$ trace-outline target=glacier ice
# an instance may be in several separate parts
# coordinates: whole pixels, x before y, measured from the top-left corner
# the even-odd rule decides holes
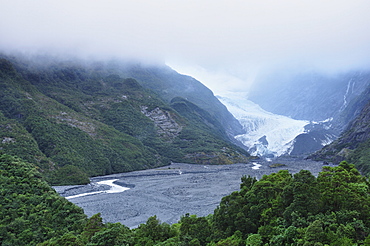
[[[242,142],[246,146],[252,155],[261,156],[272,156],[276,157],[285,154],[289,154],[289,152],[296,136],[305,132],[305,126],[311,122],[307,121],[301,120],[296,120],[286,116],[277,115],[264,110],[257,104],[245,98],[236,96],[231,98],[218,96],[219,99],[241,124],[246,132],[245,134],[235,136],[235,138]]]

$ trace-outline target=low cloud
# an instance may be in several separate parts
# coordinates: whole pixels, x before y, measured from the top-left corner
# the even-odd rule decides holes
[[[0,32],[0,49],[4,52],[19,51],[28,53],[49,52],[77,56],[104,58],[116,57],[181,64],[185,66],[200,66],[209,70],[221,70],[240,78],[246,77],[245,73],[258,67],[295,66],[309,66],[331,70],[358,68],[370,68],[370,16],[367,12],[370,8],[370,0],[331,0],[327,1],[311,0],[287,0],[277,1],[269,0],[253,1],[169,0],[139,0],[135,1],[117,0],[102,1],[94,0],[60,1],[38,0],[33,1],[13,0],[0,0],[1,11]]]

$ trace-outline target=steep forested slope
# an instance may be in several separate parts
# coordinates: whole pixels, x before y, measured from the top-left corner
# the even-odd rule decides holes
[[[41,178],[41,174],[37,171],[33,165],[8,155],[0,154],[0,239],[1,245],[10,245],[14,246],[33,245],[68,232],[70,231],[81,232],[86,222],[86,215],[84,215],[83,210],[59,195]]]
[[[205,110],[220,123],[226,131],[226,132],[233,140],[233,136],[244,133],[244,131],[241,125],[232,115],[227,109],[213,94],[213,92],[198,81],[192,77],[180,74],[166,66],[146,66],[138,64],[131,65],[116,61],[104,65],[105,67],[124,77],[130,77],[134,78],[145,87],[150,89],[157,93],[161,98],[167,102],[169,102],[176,97],[182,97]]]
[[[189,102],[185,98],[180,101],[192,106],[190,111],[180,107],[173,108],[150,90],[145,88],[132,78],[123,78],[99,66],[73,61],[62,61],[46,58],[39,60],[31,60],[5,57],[0,60],[0,97],[1,123],[0,132],[2,136],[0,147],[29,161],[38,165],[52,184],[81,183],[88,182],[86,175],[91,176],[144,169],[168,164],[170,161],[215,164],[245,161],[248,154],[242,149],[230,143],[227,133],[217,119],[198,106]]]

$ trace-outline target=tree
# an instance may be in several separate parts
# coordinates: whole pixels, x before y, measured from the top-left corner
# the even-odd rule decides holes
[[[257,181],[258,180],[254,177],[251,177],[249,174],[248,177],[244,175],[244,177],[243,175],[241,179],[240,190],[242,191],[240,191],[242,195],[243,195],[252,188],[252,187]]]
[[[72,246],[70,245],[77,246],[85,246],[86,244],[84,243],[76,236],[71,232],[68,232],[59,238],[55,239],[52,239],[50,240],[37,245],[40,246]]]
[[[98,213],[89,218],[85,226],[81,235],[82,240],[85,242],[89,242],[92,237],[96,233],[104,228],[103,219],[102,221],[101,215],[102,214]]]
[[[323,243],[325,240],[325,234],[323,229],[323,225],[322,221],[318,220],[316,220],[313,222],[307,227],[305,235],[305,240],[311,243]]]
[[[361,220],[368,221],[370,217],[370,203],[369,188],[365,178],[355,168],[353,164],[348,164],[345,160],[336,167],[324,167],[323,172],[320,173],[317,179],[319,186],[324,211],[355,210],[361,212]]]
[[[301,217],[307,218],[309,214],[315,214],[320,211],[321,207],[320,193],[316,179],[309,171],[305,170],[301,170],[300,172],[295,174],[293,179],[291,183],[284,188],[282,195],[283,203],[286,208],[283,214],[284,218],[289,222],[287,223],[292,223],[293,218],[292,217],[293,212],[297,214]]]
[[[104,246],[133,245],[133,242],[132,233],[129,228],[119,223],[115,223],[113,224],[109,224],[103,229],[97,232],[92,236],[90,242],[86,245],[89,246]]]
[[[246,240],[246,246],[259,246],[263,245],[262,237],[258,234],[250,234]]]
[[[146,244],[150,242],[154,243],[166,241],[168,239],[177,236],[176,232],[171,226],[166,223],[161,223],[159,219],[158,220],[156,216],[153,216],[149,218],[145,224],[141,224],[136,230],[135,228],[135,236],[136,240],[142,244]]]
[[[194,215],[185,214],[187,215],[181,217],[180,222],[180,240],[186,242],[190,242],[196,239],[198,240],[200,245],[206,245],[210,240],[211,233],[211,229],[210,225],[208,221],[205,217],[198,217]]]

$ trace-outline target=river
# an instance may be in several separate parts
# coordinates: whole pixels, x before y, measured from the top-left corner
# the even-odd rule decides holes
[[[316,176],[321,169],[323,163],[288,158],[284,160],[278,160],[286,166],[272,168],[268,166],[273,162],[263,162],[257,161],[246,164],[218,165],[202,165],[175,163],[165,167],[147,170],[124,173],[91,178],[91,185],[54,187],[61,195],[82,208],[89,217],[100,212],[105,222],[120,222],[125,225],[133,228],[145,222],[151,216],[156,215],[162,222],[175,223],[186,213],[205,216],[213,212],[220,202],[221,198],[239,189],[240,185],[240,180],[243,175],[250,175],[259,178],[266,174],[276,172],[282,169],[288,169],[291,173],[295,173],[302,169],[308,169]]]

